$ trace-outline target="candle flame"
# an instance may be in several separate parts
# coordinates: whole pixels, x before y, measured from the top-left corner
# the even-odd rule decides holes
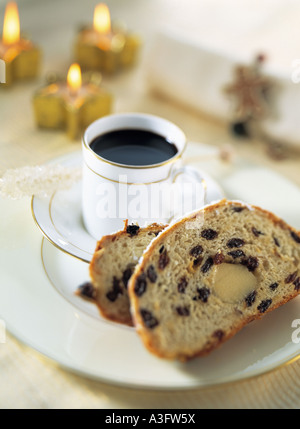
[[[68,86],[72,93],[76,93],[81,87],[82,81],[81,75],[81,71],[80,66],[76,63],[75,63],[70,66],[67,77],[67,82]]]
[[[18,9],[16,2],[9,2],[6,6],[4,18],[3,31],[3,44],[12,44],[17,43],[20,39],[20,25]]]
[[[100,3],[95,7],[94,14],[93,22],[95,31],[99,32],[101,34],[105,34],[103,35],[110,33],[111,29],[111,22],[110,13],[109,9],[106,4],[102,3]]]

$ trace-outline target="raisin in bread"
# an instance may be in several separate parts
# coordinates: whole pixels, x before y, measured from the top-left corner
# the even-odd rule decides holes
[[[127,291],[127,284],[130,277],[143,252],[150,242],[154,238],[164,229],[165,225],[152,224],[147,227],[141,228],[136,225],[128,225],[126,221],[123,230],[110,235],[104,236],[98,243],[89,267],[90,275],[92,284],[86,284],[81,287],[79,293],[83,296],[88,296],[94,300],[98,307],[103,317],[123,324],[132,325],[132,320],[130,312],[129,299]]]
[[[206,355],[231,337],[248,323],[283,304],[296,296],[300,289],[300,235],[283,221],[271,213],[256,207],[233,201],[222,200],[203,209],[167,227],[146,249],[129,282],[128,287],[133,318],[137,331],[148,349],[159,356],[172,359],[186,360],[196,356]]]

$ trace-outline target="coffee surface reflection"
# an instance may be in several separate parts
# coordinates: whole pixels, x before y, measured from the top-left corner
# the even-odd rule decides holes
[[[156,133],[150,131],[137,129],[120,129],[101,134],[94,139],[90,144],[91,149],[98,155],[108,161],[115,163],[134,166],[144,166],[163,163],[176,155],[178,150],[175,144],[169,141],[164,137]]]

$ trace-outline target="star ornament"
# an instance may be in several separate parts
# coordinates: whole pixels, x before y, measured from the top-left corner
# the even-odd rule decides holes
[[[256,60],[254,66],[237,66],[234,73],[234,80],[232,83],[225,87],[225,93],[234,98],[236,103],[235,112],[238,120],[246,121],[250,119],[259,120],[266,116],[268,110],[267,97],[266,98],[267,92],[271,86],[271,83],[269,79],[261,75],[260,70],[260,65],[264,59],[260,55]]]

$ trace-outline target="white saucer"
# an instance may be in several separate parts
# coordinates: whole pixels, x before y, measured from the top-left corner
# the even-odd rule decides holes
[[[90,262],[96,246],[96,240],[89,234],[85,228],[82,220],[81,203],[81,182],[78,182],[70,189],[54,193],[51,197],[33,197],[32,202],[32,213],[36,223],[44,235],[50,242],[63,251],[85,262]],[[205,180],[207,185],[206,204],[224,197],[224,194],[216,181],[211,178],[208,174],[205,174]],[[81,151],[53,161],[60,165],[77,167],[81,165]],[[107,231],[108,234],[116,231]]]

